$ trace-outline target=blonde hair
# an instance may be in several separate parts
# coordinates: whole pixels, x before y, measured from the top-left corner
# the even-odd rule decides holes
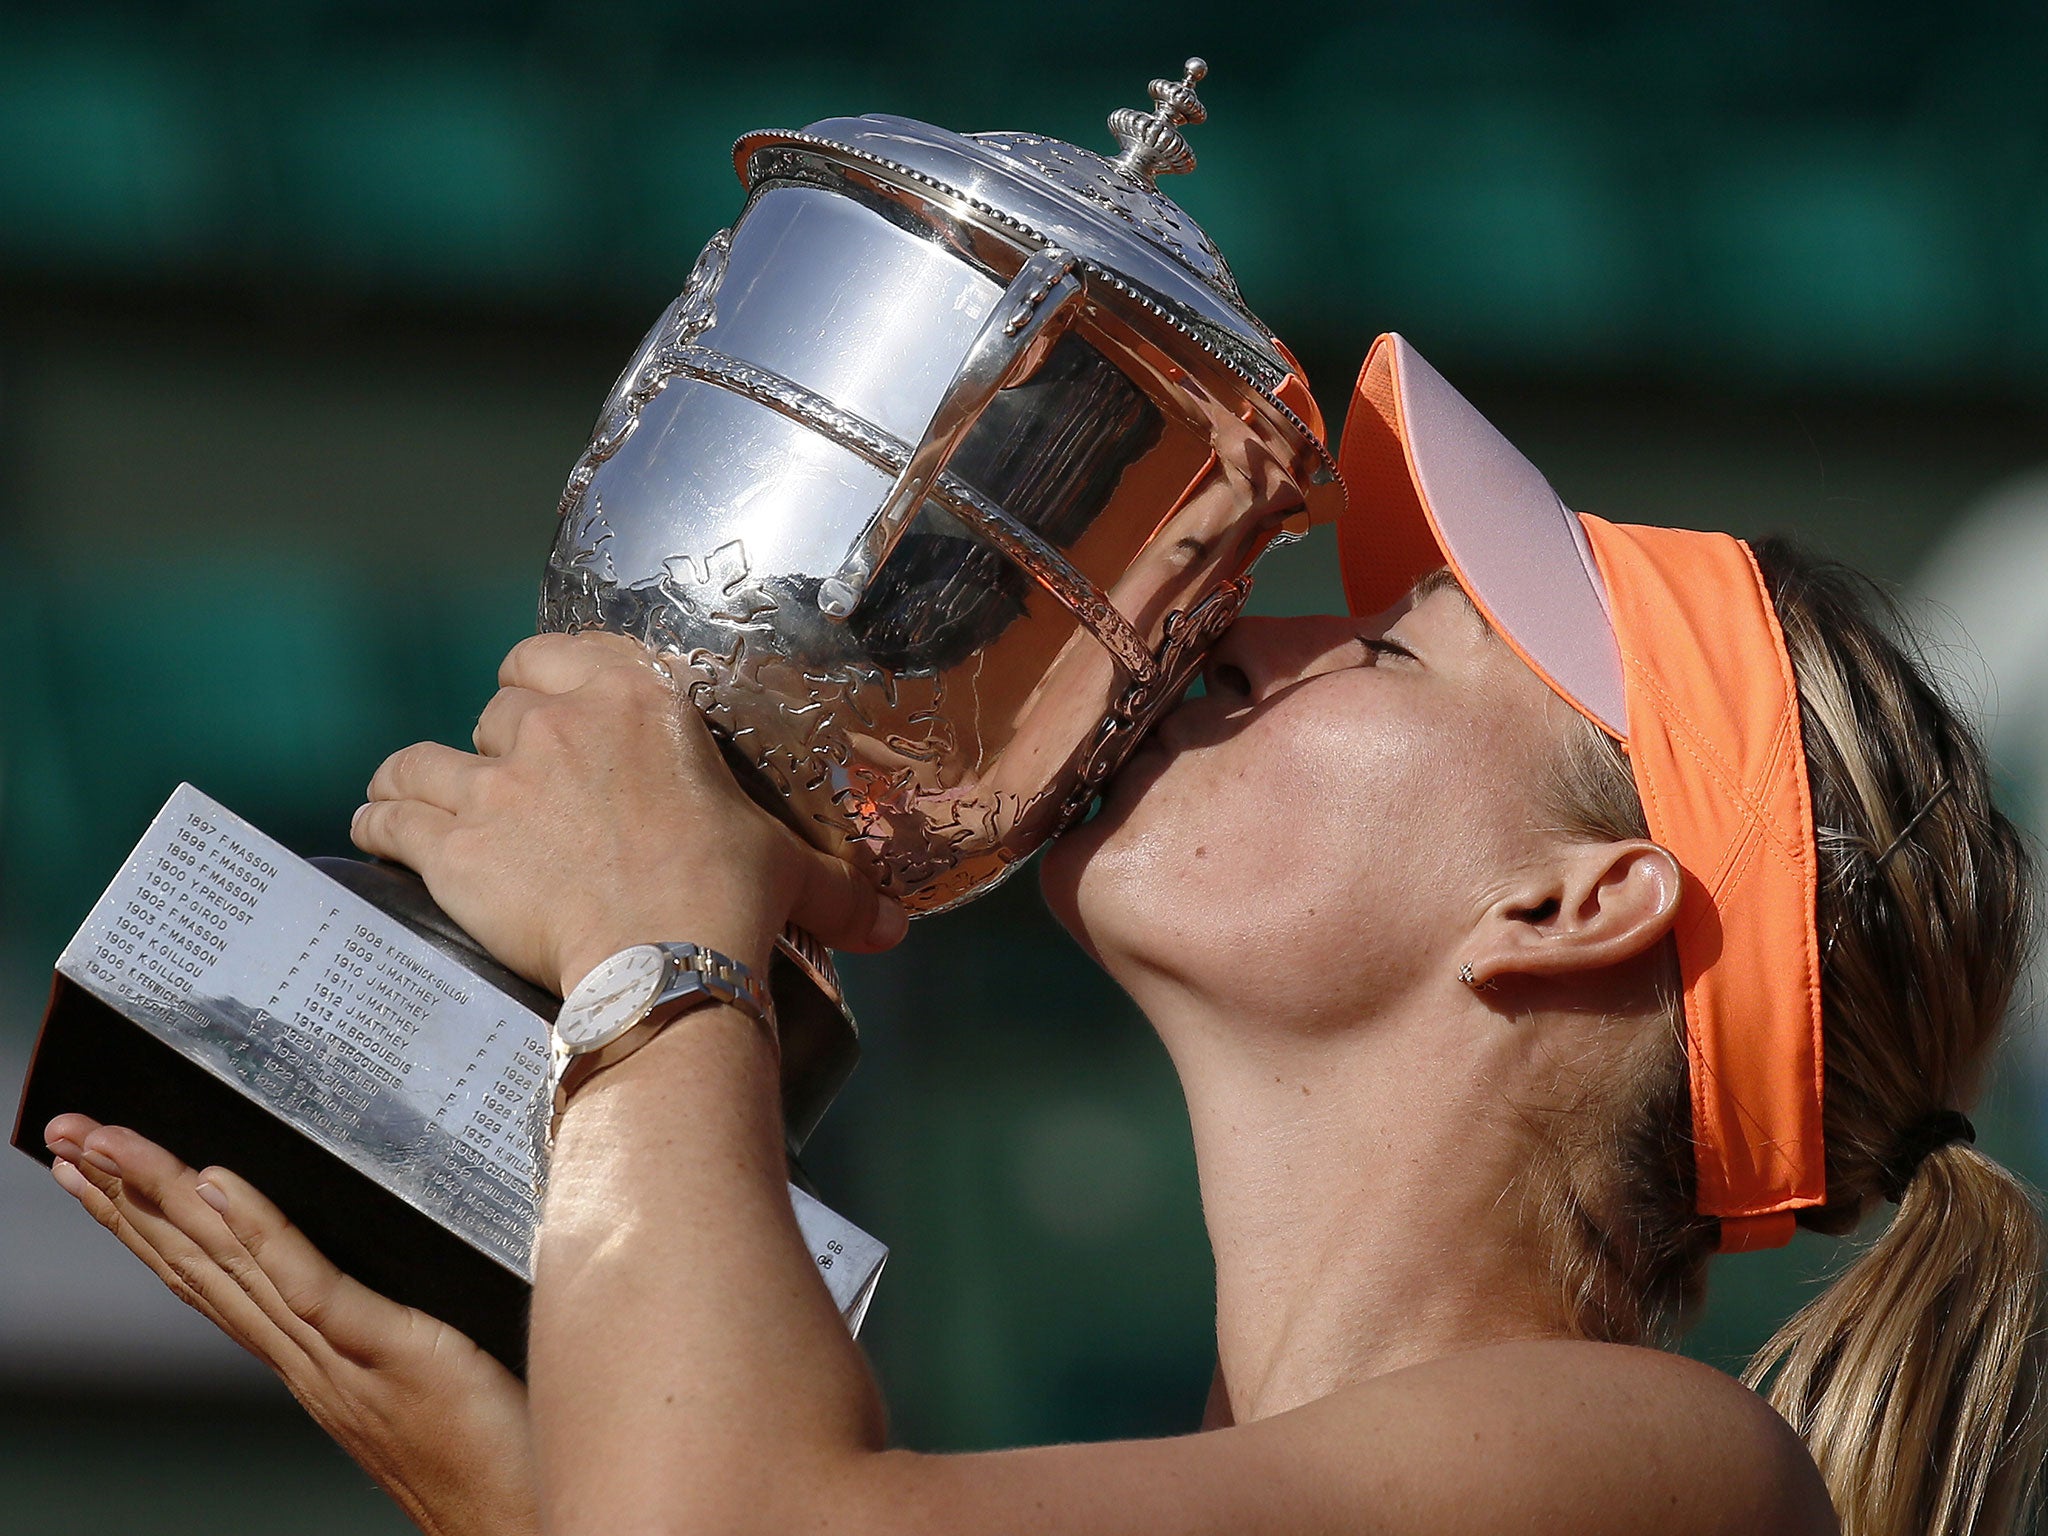
[[[2029,855],[2018,832],[1993,804],[1985,755],[1972,732],[1899,643],[1897,614],[1869,582],[1770,540],[1756,547],[1797,675],[1819,847],[1828,1203],[1801,1216],[1804,1227],[1848,1234],[1891,1191],[1900,1203],[1881,1235],[1763,1348],[1746,1374],[1808,1443],[1849,1536],[1998,1536],[2024,1528],[2048,1440],[2044,1403],[2043,1282],[2048,1242],[2029,1192],[1993,1159],[1952,1140],[1909,1166],[1918,1127],[1975,1099],[1997,1029],[2025,965],[2034,912]],[[1687,1072],[1675,975],[1665,977],[1661,1016],[1587,1087],[1578,1113],[1561,1117],[1533,1189],[1566,1314],[1588,1338],[1668,1343],[1698,1306],[1717,1229],[1695,1213]],[[1627,761],[1609,739],[1586,725],[1558,765],[1548,806],[1565,836],[1618,840],[1647,835]]]

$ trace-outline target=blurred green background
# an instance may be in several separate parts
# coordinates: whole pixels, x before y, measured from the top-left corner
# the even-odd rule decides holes
[[[1102,119],[1192,52],[1210,59],[1197,173],[1169,186],[1229,254],[1250,302],[1302,357],[1333,415],[1373,333],[1402,329],[1538,461],[1574,504],[1642,520],[1795,532],[1952,612],[1988,653],[1955,652],[1964,685],[1983,702],[2016,807],[2048,807],[2048,19],[2039,5],[1365,3],[1273,13],[1239,5],[704,5],[465,0],[0,3],[0,1078],[19,1080],[54,955],[167,792],[187,778],[304,852],[338,851],[361,786],[384,753],[419,736],[464,742],[501,652],[527,630],[556,495],[614,372],[739,200],[728,148],[740,131],[867,109],[1109,145]],[[868,1058],[807,1159],[829,1198],[895,1247],[865,1334],[906,1444],[939,1449],[1185,1429],[1196,1423],[1210,1366],[1210,1270],[1177,1086],[1142,1022],[1049,923],[1027,878],[850,971]],[[0,1530],[374,1532],[401,1520],[268,1382],[167,1298],[22,1157],[0,1169]],[[1723,1265],[1695,1352],[1737,1362],[1837,1254],[1805,1244]],[[2040,1172],[2041,1053],[2022,1034],[1981,1117],[1987,1147]],[[1337,602],[1326,534],[1262,567],[1259,605],[1290,612]]]

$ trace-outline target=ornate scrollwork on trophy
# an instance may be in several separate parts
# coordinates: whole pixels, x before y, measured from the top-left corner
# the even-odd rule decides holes
[[[1059,811],[1054,831],[1063,831],[1084,815],[1108,778],[1112,775],[1160,713],[1180,696],[1195,668],[1217,640],[1238,619],[1249,597],[1252,582],[1247,576],[1215,590],[1190,610],[1177,610],[1167,616],[1152,678],[1131,681],[1102,721],[1079,776]]]
[[[934,768],[957,760],[960,749],[944,675],[903,674],[849,660],[827,666],[795,656],[781,616],[787,607],[803,613],[805,604],[789,601],[787,584],[755,573],[742,540],[730,541],[702,557],[672,556],[656,582],[626,589],[605,578],[599,562],[579,552],[559,557],[551,567],[546,628],[604,628],[630,635],[667,657],[679,691],[783,805],[831,806],[809,813],[818,834],[889,892],[928,888],[974,853],[984,852],[1001,838],[997,806],[969,804],[934,781]],[[579,536],[595,538],[596,518],[587,512]],[[881,768],[861,755],[860,746],[892,766]]]

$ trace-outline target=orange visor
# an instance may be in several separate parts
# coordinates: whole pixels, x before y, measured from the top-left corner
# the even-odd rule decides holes
[[[1352,612],[1373,615],[1401,600],[1419,577],[1446,564],[1492,627],[1555,692],[1624,745],[1653,838],[1676,859],[1684,878],[1673,934],[1681,970],[1700,1213],[1720,1219],[1722,1251],[1775,1247],[1790,1239],[1797,1210],[1824,1203],[1820,965],[1815,925],[1816,845],[1795,680],[1774,608],[1748,545],[1724,534],[1617,524],[1568,510],[1538,471],[1398,335],[1376,341],[1354,390],[1339,459],[1350,502],[1339,527],[1340,563]]]

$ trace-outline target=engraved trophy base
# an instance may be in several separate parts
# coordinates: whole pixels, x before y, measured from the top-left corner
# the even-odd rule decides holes
[[[557,1000],[502,969],[435,908],[416,876],[394,866],[339,860],[304,861],[189,786],[179,787],[58,961],[51,999],[24,1088],[12,1142],[47,1165],[42,1129],[57,1113],[77,1112],[135,1129],[194,1166],[229,1166],[255,1183],[340,1267],[384,1294],[449,1322],[515,1371],[523,1370],[532,1245],[545,1178],[547,1022]],[[784,946],[771,978],[784,1038],[785,1115],[793,1154],[850,1070],[858,1047],[828,970]],[[887,1249],[792,1184],[797,1220],[841,1315],[857,1331]]]

